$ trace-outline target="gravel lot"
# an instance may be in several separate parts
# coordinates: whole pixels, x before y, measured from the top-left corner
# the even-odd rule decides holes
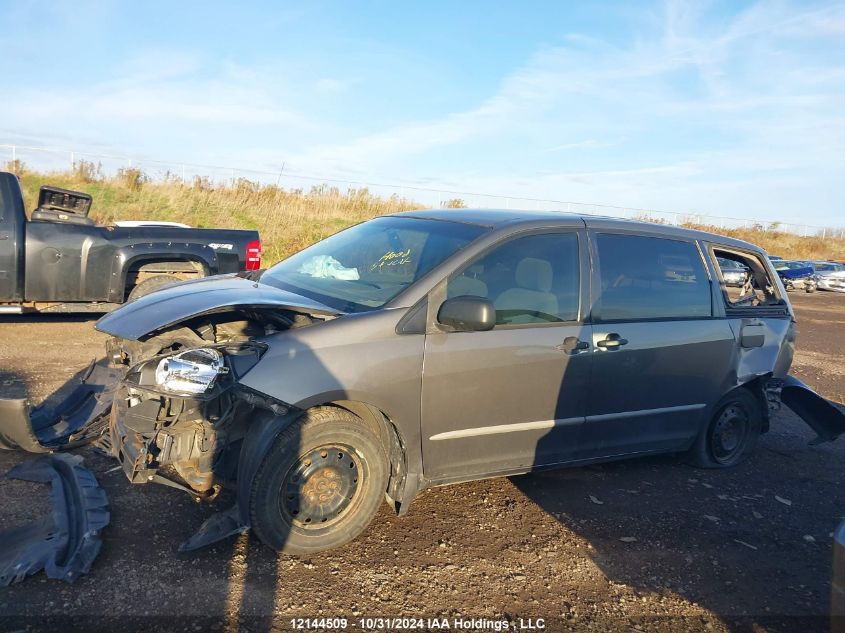
[[[201,626],[219,630],[289,628],[291,616],[372,616],[510,618],[544,617],[549,629],[631,627],[642,630],[827,630],[832,531],[845,516],[845,441],[809,448],[812,432],[788,411],[779,414],[751,460],[731,471],[697,471],[668,456],[478,482],[427,491],[418,498],[405,518],[395,518],[385,505],[368,532],[344,548],[305,560],[276,554],[247,535],[192,554],[178,554],[175,549],[211,512],[229,506],[228,497],[208,505],[195,504],[184,494],[158,486],[131,486],[112,461],[86,449],[81,452],[109,495],[113,520],[103,535],[103,549],[90,574],[72,586],[37,575],[0,592],[0,614],[22,618],[0,620],[1,629],[36,627],[52,615],[55,626],[198,629],[196,622],[176,616],[202,616]],[[0,396],[41,400],[102,351],[103,336],[93,331],[93,317],[0,317]],[[820,292],[791,294],[798,316],[799,346],[793,373],[832,400],[845,401],[845,296]],[[47,487],[0,479],[0,528],[9,527],[47,511]],[[27,458],[25,454],[1,453],[0,472]]]

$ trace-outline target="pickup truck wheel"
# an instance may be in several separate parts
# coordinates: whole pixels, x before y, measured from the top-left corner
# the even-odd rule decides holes
[[[688,454],[689,460],[694,466],[705,468],[725,468],[737,465],[748,457],[754,449],[762,427],[762,416],[757,399],[747,389],[739,388],[728,394],[717,404],[713,418],[699,436]]]
[[[388,472],[386,455],[380,439],[354,415],[342,409],[325,407],[310,410],[276,437],[253,480],[249,503],[252,528],[261,541],[272,548],[285,553],[303,555],[338,547],[354,539],[368,526],[376,512],[385,492]]]
[[[134,287],[129,294],[128,300],[129,302],[152,293],[168,285],[181,281],[177,276],[168,274],[163,274],[150,277]]]

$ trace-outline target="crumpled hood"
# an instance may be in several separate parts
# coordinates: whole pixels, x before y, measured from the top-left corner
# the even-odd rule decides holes
[[[294,293],[234,275],[220,275],[213,277],[176,284],[135,300],[102,317],[96,324],[96,329],[120,338],[134,340],[192,317],[239,308],[275,308],[310,314],[337,315],[337,311],[323,304]]]
[[[840,279],[845,278],[845,271],[820,271],[816,273],[818,276],[826,278],[833,278]]]

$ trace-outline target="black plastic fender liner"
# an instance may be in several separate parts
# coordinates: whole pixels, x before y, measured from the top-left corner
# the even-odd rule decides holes
[[[256,419],[251,422],[241,448],[238,465],[237,482],[237,499],[234,505],[228,509],[210,516],[193,535],[179,546],[179,552],[191,551],[213,543],[235,534],[246,532],[251,527],[249,507],[249,499],[252,482],[261,464],[275,437],[303,412],[296,410],[283,415],[276,415],[271,412],[256,412]]]
[[[51,448],[41,445],[32,428],[28,401],[24,399],[0,399],[0,449],[7,450],[21,450],[33,453],[45,453],[50,452]]]
[[[82,381],[56,408],[41,404],[30,412],[28,402],[23,399],[0,399],[0,449],[11,450],[22,450],[35,453],[42,453],[81,445],[94,440],[105,427],[113,396],[122,376],[121,370],[109,366],[104,359],[93,363],[82,374]]]
[[[789,375],[784,378],[780,379],[781,386],[780,399],[785,404],[807,423],[817,434],[817,438],[813,440],[813,444],[833,441],[845,432],[845,413],[832,403],[820,395],[794,376]]]
[[[110,517],[106,495],[91,472],[83,466],[82,456],[66,454],[51,454],[18,464],[7,473],[8,478],[51,484],[51,513],[37,521],[0,532],[0,587],[22,581],[26,577],[44,569],[48,577],[73,582],[80,575],[88,572],[101,547],[100,531],[109,524]]]

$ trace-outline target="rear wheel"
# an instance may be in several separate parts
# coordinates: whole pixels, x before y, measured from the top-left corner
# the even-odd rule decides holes
[[[340,546],[357,537],[369,524],[376,512],[385,492],[388,472],[386,455],[379,438],[354,415],[342,409],[326,407],[308,411],[275,439],[253,480],[249,503],[252,528],[263,543],[277,550],[292,554],[307,554]]]
[[[162,274],[150,277],[135,286],[131,291],[128,297],[129,302],[152,293],[166,286],[183,280],[178,277],[170,274]]]
[[[704,468],[726,468],[740,463],[750,455],[756,445],[762,426],[762,416],[758,400],[746,389],[740,388],[726,395],[716,406],[714,415],[707,427],[703,429],[696,442],[690,450],[688,456],[693,465]]]

